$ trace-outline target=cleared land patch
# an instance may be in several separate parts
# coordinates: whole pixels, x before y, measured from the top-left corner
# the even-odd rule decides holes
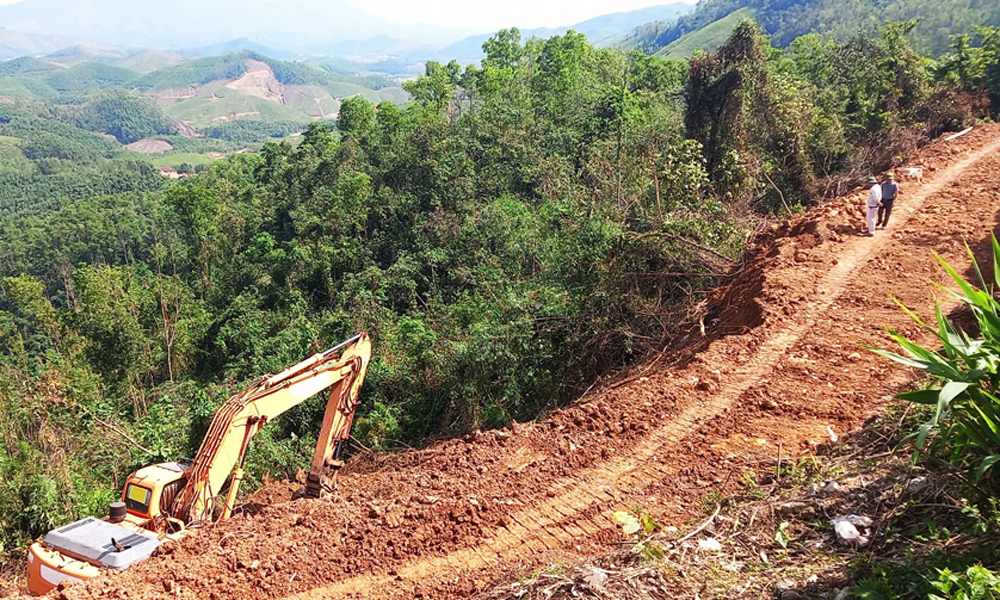
[[[169,151],[173,149],[173,145],[167,140],[160,138],[146,138],[124,146],[130,150],[146,154],[161,154]]]
[[[204,154],[196,153],[182,153],[167,154],[152,159],[152,163],[158,167],[167,167],[176,168],[184,164],[194,167],[202,165],[209,165],[218,159],[208,153]]]

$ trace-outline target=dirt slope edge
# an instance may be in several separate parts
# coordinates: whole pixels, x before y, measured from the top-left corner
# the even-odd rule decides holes
[[[680,521],[698,512],[698,501],[709,491],[732,485],[747,465],[783,451],[789,457],[826,439],[826,426],[842,431],[861,422],[905,372],[875,373],[852,362],[858,343],[877,343],[882,321],[906,330],[886,291],[915,306],[926,306],[926,280],[935,270],[929,247],[950,258],[961,257],[960,235],[982,239],[982,224],[995,218],[1000,191],[996,184],[969,185],[958,176],[977,162],[999,174],[1000,126],[985,126],[952,143],[932,145],[917,156],[930,176],[918,187],[907,183],[891,229],[872,240],[847,235],[857,221],[860,193],[809,212],[763,240],[749,269],[734,285],[755,293],[722,295],[720,329],[728,330],[726,318],[753,313],[762,317],[748,331],[716,340],[684,367],[656,371],[625,386],[596,394],[579,406],[556,412],[543,422],[441,443],[380,462],[357,460],[342,474],[339,494],[329,499],[247,507],[249,514],[187,539],[131,571],[64,590],[67,598],[135,597],[230,598],[466,597],[493,580],[553,562],[603,551],[617,536],[607,515],[624,506],[643,505],[663,521]],[[288,488],[274,485],[256,498],[274,498]]]

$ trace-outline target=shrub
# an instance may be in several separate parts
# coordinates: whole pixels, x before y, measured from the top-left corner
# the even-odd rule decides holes
[[[977,290],[941,257],[936,255],[942,266],[958,286],[958,291],[947,290],[954,298],[968,307],[974,316],[982,338],[975,339],[957,329],[944,314],[939,304],[935,309],[936,327],[931,327],[912,311],[899,304],[920,326],[934,334],[943,346],[940,350],[929,350],[916,344],[892,329],[888,330],[890,336],[904,350],[904,355],[875,349],[871,350],[896,362],[920,369],[929,374],[940,387],[903,393],[899,397],[913,402],[935,406],[932,416],[913,436],[918,452],[929,438],[937,448],[950,450],[953,460],[960,461],[971,455],[978,461],[976,479],[993,472],[992,468],[1000,459],[1000,399],[996,395],[1000,381],[1000,303],[994,297],[992,287],[987,285],[973,253],[966,246],[982,288]],[[994,277],[1000,281],[1000,245],[992,235]]]

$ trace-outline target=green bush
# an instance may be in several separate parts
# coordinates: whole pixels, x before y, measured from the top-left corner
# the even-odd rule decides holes
[[[964,573],[960,572],[956,573],[948,569],[940,570],[937,581],[931,581],[936,593],[928,594],[928,600],[1000,600],[1000,579],[995,572],[980,565],[975,565],[968,568]]]

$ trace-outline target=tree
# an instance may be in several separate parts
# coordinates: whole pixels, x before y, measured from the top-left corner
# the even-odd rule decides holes
[[[427,61],[424,76],[414,81],[403,82],[403,88],[412,95],[416,103],[436,115],[443,115],[445,111],[452,102],[455,87],[458,81],[457,62],[453,61],[448,67],[434,61]]]
[[[359,95],[343,100],[340,109],[340,113],[338,121],[338,129],[345,135],[360,139],[366,137],[371,134],[375,126],[376,118],[376,111],[368,100]]]
[[[725,45],[716,53],[693,60],[685,94],[688,105],[686,121],[688,135],[702,144],[705,153],[707,170],[717,191],[732,200],[740,211],[748,211],[750,199],[757,195],[759,187],[769,183],[783,200],[784,194],[773,181],[768,181],[775,164],[784,165],[781,175],[786,179],[786,190],[806,196],[811,179],[811,171],[804,151],[805,107],[797,103],[794,86],[783,85],[780,77],[768,62],[770,47],[756,24],[745,20],[738,25]]]
[[[980,37],[982,50],[980,67],[983,71],[984,83],[991,92],[994,108],[1000,106],[1000,27],[984,27],[976,28],[976,33]]]

